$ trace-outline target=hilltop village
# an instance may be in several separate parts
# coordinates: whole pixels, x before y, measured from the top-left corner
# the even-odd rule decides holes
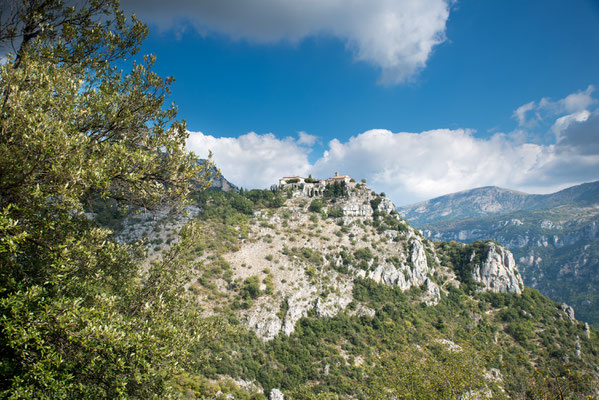
[[[328,185],[329,185],[347,188],[356,186],[355,179],[351,178],[347,175],[340,175],[336,171],[334,176],[327,179],[315,179],[310,176],[306,178],[298,176],[286,176],[279,179],[279,188],[284,189],[294,188],[300,192],[295,191],[295,196],[299,196],[303,195],[308,197],[321,196],[323,195]]]

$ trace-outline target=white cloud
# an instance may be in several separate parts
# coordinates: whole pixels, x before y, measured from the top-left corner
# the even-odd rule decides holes
[[[557,142],[561,142],[563,139],[562,132],[568,128],[573,122],[583,122],[587,120],[590,116],[590,112],[586,110],[576,112],[560,117],[555,121],[551,129],[555,133]]]
[[[594,85],[589,85],[586,90],[573,93],[560,100],[554,101],[548,98],[542,98],[538,103],[534,101],[525,104],[517,108],[514,112],[513,117],[517,119],[519,126],[531,128],[544,120],[550,120],[559,115],[567,114],[576,115],[581,115],[580,113],[588,110],[589,107],[597,102],[592,96],[594,89]],[[560,122],[557,127],[552,130],[560,129]],[[570,118],[578,118],[574,116]]]
[[[445,41],[446,24],[449,17],[449,0],[305,0],[301,1],[275,0],[203,0],[173,0],[166,2],[159,0],[121,0],[124,9],[135,12],[142,20],[157,24],[164,29],[184,26],[182,20],[189,22],[200,32],[216,32],[238,39],[243,39],[259,43],[269,43],[281,41],[297,42],[309,36],[329,35],[344,41],[352,51],[356,59],[372,64],[381,69],[381,83],[394,84],[405,82],[425,66],[435,46]]]
[[[218,138],[200,133],[192,133],[187,146],[194,151],[211,149],[214,153],[214,160],[227,179],[240,186],[251,188],[264,188],[276,183],[281,176],[298,174],[304,176],[311,174],[315,177],[330,177],[335,171],[352,176],[357,179],[366,178],[372,190],[385,191],[398,206],[461,190],[482,186],[493,185],[533,192],[549,192],[586,180],[599,178],[593,171],[599,171],[599,156],[595,154],[581,156],[581,152],[572,147],[513,142],[510,135],[497,134],[487,139],[476,138],[471,131],[442,129],[416,133],[402,132],[396,133],[378,129],[361,133],[344,142],[334,139],[328,145],[327,151],[313,164],[308,163],[307,155],[311,149],[299,145],[298,141],[290,138],[278,139],[272,134],[259,135],[251,133],[235,138]]]
[[[497,134],[489,139],[477,139],[470,131],[440,129],[418,133],[393,133],[387,130],[371,130],[355,136],[345,143],[334,140],[330,143],[328,153],[314,164],[314,176],[321,176],[329,171],[338,170],[356,177],[366,177],[371,187],[379,191],[384,191],[399,205],[452,192],[490,184],[511,187],[525,183],[532,171],[542,167],[543,160],[547,159],[548,148],[533,144],[513,144],[505,135]]]
[[[524,126],[527,124],[527,120],[526,115],[528,112],[533,110],[536,106],[535,102],[533,101],[528,103],[527,103],[517,108],[514,112],[513,117],[517,118],[519,126]]]
[[[590,84],[584,92],[580,91],[569,95],[560,101],[560,104],[566,112],[571,113],[575,113],[586,109],[595,102],[591,95],[595,88]]]
[[[249,188],[268,188],[273,184],[278,183],[278,179],[284,175],[306,175],[310,168],[307,156],[308,150],[292,138],[279,139],[270,133],[260,135],[253,132],[248,133],[235,138],[230,137],[218,138],[198,132],[191,132],[187,144],[188,149],[195,152],[200,157],[206,158],[210,149],[213,153],[213,159],[225,178],[237,185]]]
[[[318,178],[331,177],[335,171],[359,179],[366,178],[370,187],[379,192],[384,191],[398,206],[458,191],[482,186],[493,185],[535,193],[548,193],[579,183],[599,179],[599,109],[592,110],[580,109],[595,104],[594,99],[580,100],[585,96],[575,97],[582,93],[591,94],[591,89],[551,103],[561,107],[561,114],[555,114],[550,122],[558,140],[550,144],[536,144],[526,140],[531,134],[522,128],[509,133],[498,133],[486,138],[477,137],[473,131],[462,129],[442,129],[420,132],[393,132],[382,129],[370,130],[356,135],[343,142],[337,139],[330,140],[322,156],[311,164],[307,158],[318,138],[300,131],[297,138],[288,137],[281,139],[270,133],[264,134],[249,133],[236,138],[218,138],[198,132],[189,134],[188,148],[205,157],[209,148],[214,152],[214,160],[225,176],[236,185],[251,188],[265,188],[277,183],[279,178],[285,175],[312,175]],[[536,110],[541,103],[548,107],[549,99],[534,102]]]
[[[297,141],[298,144],[308,146],[313,146],[318,140],[318,136],[312,135],[309,134],[303,131],[301,131],[297,133],[299,137]]]

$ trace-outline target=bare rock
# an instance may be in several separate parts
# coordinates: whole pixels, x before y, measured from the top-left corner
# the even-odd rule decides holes
[[[271,390],[269,396],[269,400],[284,400],[284,396],[282,392],[280,390],[275,388]]]
[[[575,316],[574,310],[572,307],[565,303],[562,303],[560,306],[561,309],[566,315],[573,324],[576,321]]]
[[[482,283],[485,290],[502,293],[512,293],[521,294],[523,287],[522,279],[519,274],[512,253],[503,247],[492,242],[488,242],[489,247],[487,256],[481,265],[475,265],[473,272],[473,279],[478,282]],[[474,252],[471,257],[474,257]]]

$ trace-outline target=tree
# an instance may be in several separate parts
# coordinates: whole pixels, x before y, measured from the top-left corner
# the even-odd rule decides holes
[[[126,75],[113,64],[117,61],[126,64],[147,34],[147,28],[133,16],[129,23],[115,0],[72,1],[67,4],[60,0],[4,0],[0,15],[0,48],[15,48],[0,69],[0,269],[0,393],[10,398],[76,398],[163,397],[169,387],[169,379],[185,363],[187,351],[212,331],[210,321],[189,322],[196,309],[185,294],[185,248],[176,246],[148,270],[141,269],[141,249],[116,243],[108,230],[101,228],[85,214],[85,205],[96,199],[110,199],[121,207],[161,208],[181,205],[189,191],[191,177],[200,188],[208,186],[210,162],[202,164],[185,150],[186,123],[175,121],[176,106],[163,107],[172,78],[163,79],[150,70],[155,58],[148,55],[141,64],[134,62]]]
[[[367,371],[368,375],[363,384],[363,389],[368,399],[423,399],[446,399],[479,398],[489,387],[493,387],[484,374],[483,362],[473,349],[448,350],[440,346],[433,346],[433,348],[411,347],[405,348],[400,351],[386,353],[380,356],[375,366]],[[493,398],[501,399],[505,397],[498,391],[494,389]]]

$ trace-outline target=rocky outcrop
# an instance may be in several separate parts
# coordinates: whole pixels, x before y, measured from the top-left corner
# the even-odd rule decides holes
[[[345,217],[369,217],[373,215],[373,210],[370,204],[364,204],[363,200],[357,199],[353,199],[343,203],[340,207]]]
[[[434,272],[433,268],[429,267],[425,249],[421,241],[415,238],[411,245],[411,249],[409,259],[404,261],[400,266],[386,263],[380,264],[366,276],[378,283],[383,283],[389,285],[399,286],[402,290],[406,290],[414,286],[426,285],[427,293],[425,296],[425,301],[429,306],[437,303],[440,297],[440,292],[438,286],[427,277]]]
[[[280,390],[275,388],[271,390],[269,396],[269,400],[284,400],[284,396],[282,392]]]
[[[566,303],[562,303],[560,306],[561,310],[565,313],[568,318],[572,323],[576,321],[575,317],[575,313],[573,308],[567,304]]]
[[[475,265],[472,274],[473,279],[483,285],[483,290],[504,293],[511,293],[522,294],[523,282],[518,272],[514,258],[511,252],[501,246],[495,244],[489,241],[487,255],[485,260],[479,265]],[[474,259],[475,253],[470,256]]]
[[[230,182],[223,176],[218,168],[212,163],[204,173],[210,176],[211,182],[210,187],[215,190],[228,191],[232,190],[239,193],[239,188],[235,185]],[[199,165],[205,165],[208,160],[203,159],[199,160]],[[194,181],[191,181],[196,185],[198,184]]]
[[[246,324],[255,331],[258,336],[266,340],[272,340],[281,330],[282,326],[282,322],[278,316],[273,313],[267,312],[261,309],[248,313]]]

